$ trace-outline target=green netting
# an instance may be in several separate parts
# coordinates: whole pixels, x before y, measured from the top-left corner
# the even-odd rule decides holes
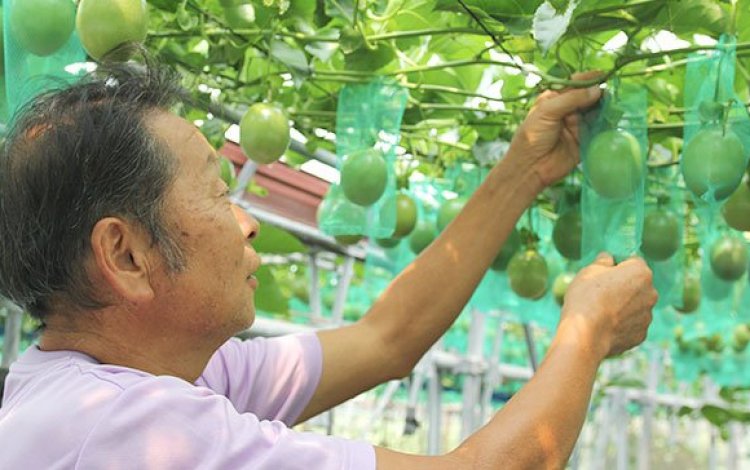
[[[681,167],[686,184],[698,201],[714,206],[728,197],[740,183],[750,152],[750,119],[744,104],[735,94],[734,88],[736,53],[736,39],[731,36],[723,34],[715,50],[690,56],[685,79],[685,118],[683,154],[681,160]]]
[[[544,259],[547,266],[547,285],[546,290],[542,296],[536,299],[523,298],[515,293],[510,287],[506,287],[508,299],[506,303],[510,305],[515,304],[511,308],[515,318],[524,323],[533,322],[553,329],[559,318],[559,308],[554,299],[551,288],[556,275],[563,270],[564,262],[554,248],[551,239],[553,227],[553,221],[549,217],[543,216],[537,207],[530,207],[519,221],[517,227],[526,239],[526,246],[521,248],[520,252],[530,248],[535,249]],[[504,280],[510,283],[510,279],[505,275]],[[539,241],[532,242],[535,237]]]
[[[733,333],[737,324],[747,318],[748,301],[747,286],[747,247],[741,233],[730,228],[719,214],[719,203],[728,197],[741,181],[747,162],[747,150],[750,146],[750,119],[734,93],[735,59],[735,39],[724,34],[715,50],[690,56],[686,76],[684,141],[681,169],[685,184],[697,204],[696,213],[698,218],[697,231],[701,254],[700,279],[701,303],[695,314],[679,317],[685,340],[692,343],[692,354],[683,358],[682,363],[705,372],[720,384],[746,383],[748,377],[737,368],[745,362],[745,347],[738,348]],[[734,246],[736,250],[724,250],[728,246]]]
[[[637,253],[640,245],[643,220],[647,138],[647,97],[645,88],[614,82],[598,106],[583,115],[581,122],[581,156],[585,177],[582,198],[583,228],[582,239],[582,253],[584,261],[592,261],[599,252],[607,251],[620,260]]]
[[[408,93],[404,88],[380,78],[366,84],[346,85],[339,94],[336,123],[336,146],[339,170],[343,169],[348,160],[366,155],[371,158],[369,166],[361,166],[359,171],[353,171],[354,181],[345,181],[346,173],[342,172],[341,185],[334,185],[325,198],[332,208],[321,220],[321,230],[330,235],[369,235],[376,238],[386,238],[393,234],[396,220],[395,201],[396,180],[394,171],[395,165],[395,150],[398,143],[399,131]],[[376,195],[375,202],[363,206],[361,200],[351,202],[341,188],[346,185],[353,188],[348,194],[369,192]],[[385,187],[382,192],[367,186],[376,177],[377,168],[386,173]]]
[[[696,314],[691,315],[692,325],[686,332],[687,337],[709,337],[714,334],[725,335],[736,321],[736,290],[746,283],[746,274],[742,274],[740,278],[733,281],[720,278],[713,267],[714,250],[721,244],[731,240],[739,244],[741,250],[746,250],[746,244],[740,233],[729,228],[720,219],[714,222],[717,218],[713,208],[709,206],[704,206],[697,211],[699,219],[698,229],[701,251],[703,255],[701,265],[701,304]],[[746,260],[742,265],[743,270],[746,270]]]
[[[575,174],[568,177],[569,182],[562,191],[562,195],[557,202],[555,212],[557,216],[554,224],[551,241],[559,254],[570,261],[570,266],[577,266],[582,257],[581,250],[582,224],[581,199],[581,187]]]
[[[689,345],[683,346],[675,345],[671,352],[672,360],[676,379],[683,382],[694,382],[700,376],[701,370],[698,363],[701,359],[701,353]]]
[[[645,216],[641,254],[647,261],[653,273],[654,286],[659,294],[659,299],[654,309],[653,321],[648,333],[648,341],[661,343],[672,339],[674,327],[680,322],[676,308],[683,310],[692,310],[692,305],[686,305],[684,293],[686,262],[684,238],[685,214],[686,210],[684,190],[676,185],[680,170],[674,166],[668,166],[650,171],[647,183]]]
[[[57,25],[61,31],[69,28],[71,32],[67,40],[61,41],[49,32],[35,31],[29,27],[27,15],[19,10],[15,16],[14,9],[24,0],[3,0],[3,25],[5,70],[4,85],[5,97],[0,112],[3,120],[11,118],[17,109],[33,97],[43,91],[61,84],[72,82],[87,68],[75,65],[85,62],[86,56],[75,31],[74,19],[75,3],[69,1],[71,12],[69,25]]]

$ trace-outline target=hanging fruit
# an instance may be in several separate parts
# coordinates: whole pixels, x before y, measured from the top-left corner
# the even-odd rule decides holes
[[[505,271],[511,259],[521,247],[521,238],[518,231],[515,227],[508,236],[500,251],[493,261],[491,269],[498,272]]]
[[[459,197],[454,199],[450,199],[443,202],[439,209],[437,219],[437,227],[439,231],[443,231],[457,215],[461,212],[468,200],[466,197]]]
[[[48,56],[59,50],[69,39],[75,27],[75,18],[76,14],[75,5],[72,0],[15,0],[11,5],[9,16],[9,24],[12,37],[25,49],[36,56]]]
[[[341,183],[344,194],[348,199],[356,204],[367,207],[378,201],[382,196],[386,188],[388,177],[387,164],[380,151],[374,148],[370,148],[353,152],[345,157],[340,173]]]
[[[750,231],[750,190],[749,181],[742,182],[727,200],[722,207],[722,214],[727,224],[731,227],[739,231]]]
[[[589,146],[585,164],[586,171],[590,185],[601,197],[609,199],[625,199],[634,195],[642,183],[643,173],[643,155],[638,141],[630,132],[620,129],[611,129],[599,133],[593,138]]]
[[[563,272],[558,275],[554,280],[552,289],[554,298],[556,302],[559,306],[562,306],[564,302],[564,298],[570,285],[575,277],[575,274],[570,272]]]
[[[582,224],[582,219],[580,209],[576,207],[565,212],[556,220],[553,231],[552,237],[554,245],[558,252],[564,257],[570,260],[579,260],[581,256]]]
[[[696,197],[701,198],[706,194],[713,200],[720,201],[729,197],[735,190],[741,182],[746,165],[743,146],[738,136],[732,131],[717,125],[701,129],[687,144],[683,152],[682,163],[682,173],[687,187]]]
[[[748,260],[747,248],[745,243],[741,238],[730,236],[723,236],[714,242],[710,251],[710,263],[713,273],[720,279],[726,281],[735,281],[743,276],[747,270]]]
[[[265,103],[256,103],[248,108],[240,123],[240,144],[247,157],[259,164],[268,164],[277,161],[287,150],[291,142],[289,121],[282,109],[274,105]]]
[[[526,249],[515,254],[510,261],[508,267],[508,276],[511,289],[520,297],[533,300],[543,297],[547,290],[548,286],[548,267],[545,259],[536,249]]]
[[[79,37],[84,48],[89,55],[96,60],[100,60],[108,53],[122,44],[130,42],[142,43],[148,34],[148,12],[146,0],[81,0],[79,4],[75,22]],[[112,57],[116,59],[124,59],[127,57]]]
[[[409,246],[413,253],[418,255],[428,246],[433,242],[436,236],[436,228],[433,222],[426,220],[420,220],[411,234],[409,238]]]
[[[658,208],[647,213],[644,219],[641,248],[641,250],[647,259],[655,261],[663,261],[668,259],[674,255],[681,245],[679,221],[674,214],[665,209]]]
[[[674,306],[677,311],[683,314],[689,314],[695,312],[699,307],[701,299],[701,285],[699,277],[693,274],[686,274],[683,281],[682,292],[679,304]]]

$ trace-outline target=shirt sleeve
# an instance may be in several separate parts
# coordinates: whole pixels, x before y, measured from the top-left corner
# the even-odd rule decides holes
[[[292,426],[309,402],[319,383],[322,371],[322,351],[316,333],[308,333],[270,338],[259,338],[243,341],[235,338],[228,341],[214,354],[201,377],[196,381],[196,385],[206,387],[228,398],[239,413],[248,412],[252,413],[262,420],[277,420]]]
[[[80,469],[157,469],[161,470],[206,469],[226,470],[249,469],[305,469],[374,470],[376,466],[374,449],[369,443],[294,431],[278,421],[259,420],[254,414],[239,413],[227,398],[200,387],[188,387],[172,378],[157,378],[147,383],[126,389],[92,430],[81,449],[76,467]]]

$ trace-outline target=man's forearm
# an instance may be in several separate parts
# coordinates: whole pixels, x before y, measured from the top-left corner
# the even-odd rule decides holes
[[[505,469],[560,469],[564,468],[577,439],[585,418],[597,369],[603,357],[602,353],[589,346],[583,338],[591,335],[577,330],[577,325],[567,324],[561,326],[555,339],[537,373],[495,416],[487,425],[475,433],[453,452],[455,457],[473,464],[470,469],[498,468],[499,463]]]
[[[469,299],[520,216],[531,203],[542,188],[539,180],[530,168],[524,168],[507,157],[493,169],[459,215],[430,246],[405,269],[380,297],[364,320],[372,323],[383,333],[384,341],[398,352],[399,366],[408,370],[424,353],[452,324]]]

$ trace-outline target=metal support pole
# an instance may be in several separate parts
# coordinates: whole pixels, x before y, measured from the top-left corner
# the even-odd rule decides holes
[[[740,430],[740,423],[730,423],[729,426],[730,435],[726,466],[727,470],[739,470],[740,444],[740,438],[739,434]]]
[[[493,340],[491,355],[489,359],[489,366],[485,374],[485,378],[483,386],[481,401],[479,421],[482,424],[486,422],[492,410],[492,396],[495,388],[502,384],[503,379],[499,368],[505,329],[502,317],[498,322]]]
[[[380,397],[371,416],[371,418],[361,432],[362,439],[366,439],[376,423],[380,423],[383,416],[388,405],[399,388],[401,384],[401,380],[392,380],[386,384],[384,392]]]
[[[332,315],[332,320],[335,325],[339,325],[342,324],[345,305],[349,287],[354,273],[354,268],[355,258],[351,256],[347,256],[345,259],[341,269],[338,281],[335,300]]]
[[[5,333],[3,347],[2,362],[0,362],[0,367],[7,368],[17,359],[19,352],[22,327],[23,311],[17,306],[9,301],[4,300],[2,306],[5,311],[6,316],[5,323]]]
[[[716,470],[718,467],[718,458],[717,445],[718,431],[712,424],[708,423],[706,424],[709,426],[710,438],[708,460],[708,470]]]
[[[716,470],[718,467],[718,453],[717,442],[719,437],[717,428],[712,424],[704,420],[705,424],[709,428],[710,438],[708,456],[708,466],[709,470]],[[706,376],[704,383],[704,399],[708,402],[715,402],[718,397],[718,386],[707,377]]]
[[[614,429],[615,433],[616,457],[616,470],[629,470],[629,464],[628,420],[627,407],[627,399],[625,398],[624,389],[616,390],[614,403],[615,405],[616,425]]]
[[[650,457],[655,406],[654,398],[657,392],[662,355],[660,350],[654,348],[650,353],[649,369],[647,381],[647,400],[644,406],[642,415],[643,421],[642,429],[639,437],[638,450],[638,470],[650,470]]]
[[[463,440],[473,433],[477,426],[477,407],[479,399],[481,380],[481,373],[470,368],[467,372],[464,381],[462,393],[463,397],[462,420],[461,436]],[[470,362],[475,362],[481,360],[482,356],[482,350],[485,325],[485,317],[483,313],[475,309],[471,309],[471,321],[469,330],[468,347],[467,355]]]
[[[409,386],[409,393],[406,408],[406,414],[404,428],[404,435],[410,435],[414,434],[419,426],[419,422],[416,418],[417,406],[419,402],[419,395],[429,372],[427,370],[431,365],[432,360],[428,352],[420,361],[415,368],[411,376],[411,380]]]
[[[437,455],[441,454],[441,447],[442,428],[441,424],[442,414],[442,386],[440,380],[440,372],[435,361],[431,358],[429,363],[428,380],[428,417],[429,421],[427,451],[428,455]]]
[[[530,364],[533,371],[536,372],[538,368],[538,361],[537,354],[533,337],[530,324],[524,322],[523,327],[527,349],[529,354]]]
[[[248,185],[255,174],[257,170],[257,164],[253,161],[248,159],[244,164],[240,172],[237,177],[237,185],[232,194],[233,196],[238,197],[242,197]]]
[[[592,454],[592,460],[590,468],[605,468],[607,450],[610,435],[609,431],[612,415],[613,401],[611,397],[605,396],[601,402],[598,415],[598,421],[595,432],[596,440],[594,444],[594,450]]]
[[[322,311],[320,291],[319,280],[319,271],[317,263],[317,252],[311,251],[309,254],[309,267],[308,267],[310,286],[310,293],[309,297],[311,310],[311,319],[313,323],[319,322],[322,317],[321,313]]]

